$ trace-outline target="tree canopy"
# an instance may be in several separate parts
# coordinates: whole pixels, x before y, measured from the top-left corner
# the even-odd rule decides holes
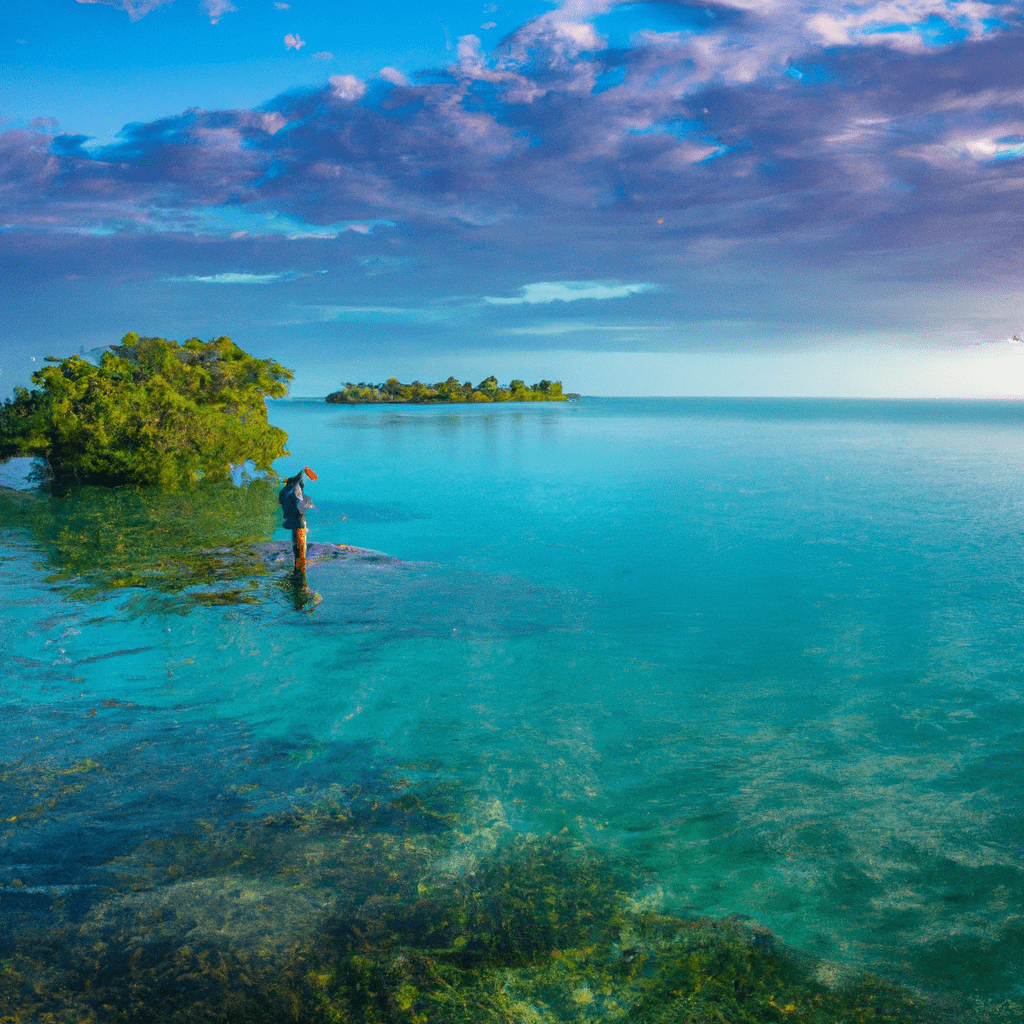
[[[76,355],[63,359],[46,357],[49,364],[32,375],[33,389],[16,388],[14,397],[0,406],[0,462],[21,455],[44,459],[52,488],[63,489],[70,483],[157,485],[173,490],[203,478],[216,479],[227,476],[231,465],[252,461],[258,469],[269,470],[273,460],[285,454],[286,433],[268,423],[265,399],[283,397],[294,373],[273,360],[254,358],[224,336],[207,342],[195,338],[182,342],[128,333],[119,345],[106,348],[96,365]]]
[[[407,404],[462,403],[514,401],[565,401],[569,396],[562,393],[562,383],[543,380],[528,387],[523,380],[512,380],[507,388],[500,387],[497,378],[491,375],[475,386],[469,381],[462,383],[454,376],[433,385],[426,385],[417,380],[410,384],[404,384],[394,377],[381,384],[347,382],[342,390],[329,394],[326,401],[333,404],[367,404],[384,403]]]

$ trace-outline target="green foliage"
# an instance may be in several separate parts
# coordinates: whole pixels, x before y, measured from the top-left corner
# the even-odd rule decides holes
[[[395,377],[381,384],[363,383],[358,384],[346,383],[344,388],[327,396],[326,402],[333,404],[376,404],[380,403],[413,404],[466,403],[517,401],[563,401],[570,397],[563,393],[561,382],[542,381],[529,387],[521,380],[513,380],[507,388],[502,388],[493,374],[474,387],[471,382],[460,383],[453,375],[443,381],[429,386],[416,380],[411,384],[403,384]]]
[[[293,373],[273,360],[253,358],[225,337],[206,342],[194,338],[182,344],[160,338],[142,338],[130,333],[117,345],[104,351],[97,366],[75,355],[61,360],[47,357],[50,364],[32,375],[34,389],[15,388],[15,397],[0,406],[0,461],[21,455],[45,459],[52,489],[65,491],[72,483],[156,485],[172,490],[203,478],[222,478],[232,465],[250,461],[268,471],[273,460],[286,453],[284,432],[268,424],[265,397],[284,397]]]
[[[280,516],[275,483],[259,479],[237,488],[229,479],[208,481],[172,492],[158,487],[141,488],[84,486],[53,496],[0,489],[0,526],[24,530],[43,553],[52,570],[49,580],[72,588],[77,598],[97,596],[123,588],[144,588],[146,599],[134,602],[145,609],[184,610],[195,604],[233,604],[254,602],[256,580],[269,572],[258,545],[269,540]]]

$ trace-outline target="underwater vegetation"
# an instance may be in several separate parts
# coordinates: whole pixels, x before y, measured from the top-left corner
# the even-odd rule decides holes
[[[70,1024],[185,1022],[276,1024],[592,1024],[606,1021],[663,1024],[795,1022],[847,1024],[885,1021],[990,1024],[1021,1020],[1024,1008],[1014,1003],[951,1002],[865,975],[838,979],[824,965],[789,951],[768,932],[744,920],[686,919],[656,911],[630,893],[643,891],[644,879],[634,867],[599,855],[567,834],[544,836],[514,833],[498,800],[474,796],[452,785],[415,784],[395,774],[375,786],[331,784],[297,790],[287,808],[196,823],[192,829],[164,839],[151,838],[109,865],[109,885],[76,911],[56,891],[46,914],[16,916],[5,893],[0,954],[0,1022]],[[27,796],[18,809],[37,822],[37,795],[51,811],[71,792],[101,784],[102,764],[84,761],[43,777],[18,764],[4,766],[4,785]]]
[[[43,459],[45,486],[58,493],[78,484],[156,485],[174,490],[202,479],[226,478],[232,464],[252,463],[265,472],[285,452],[286,433],[268,423],[265,399],[283,397],[294,374],[274,360],[254,358],[224,336],[204,343],[195,337],[183,343],[128,333],[119,345],[103,350],[97,365],[76,355],[63,359],[46,357],[49,364],[32,375],[33,389],[15,388],[14,397],[0,405],[0,461],[27,456]]]
[[[48,581],[73,590],[77,599],[94,597],[134,587],[136,601],[174,612],[198,604],[229,604],[252,603],[257,580],[269,573],[262,546],[269,540],[280,516],[274,481],[257,478],[240,487],[222,478],[171,491],[161,487],[122,487],[80,486],[58,495],[0,489],[0,527],[25,531],[44,556],[51,571]]]

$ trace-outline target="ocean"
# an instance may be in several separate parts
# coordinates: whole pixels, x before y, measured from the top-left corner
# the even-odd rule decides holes
[[[322,877],[303,889],[318,814],[368,823],[383,805],[394,815],[374,832],[435,844],[433,863],[459,879],[510,844],[558,839],[591,867],[604,865],[627,906],[672,919],[725,921],[766,936],[833,987],[866,972],[933,998],[1024,1003],[1024,423],[1021,403],[585,398],[577,402],[446,407],[330,406],[314,399],[270,402],[270,420],[290,434],[281,475],[313,467],[309,541],[356,549],[309,565],[307,592],[290,587],[284,557],[255,572],[244,601],[148,602],[146,586],[92,588],[54,574],[56,552],[9,512],[0,547],[3,747],[0,763],[0,959],[41,962],[26,944],[124,914],[192,915],[190,928],[163,941],[196,945],[204,935],[263,950],[318,927],[337,895]],[[228,833],[236,849],[264,850],[226,868],[209,846]],[[252,836],[275,821],[273,855]],[[281,864],[294,855],[286,895]],[[224,878],[245,882],[232,898]],[[416,815],[397,814],[415,795]]]

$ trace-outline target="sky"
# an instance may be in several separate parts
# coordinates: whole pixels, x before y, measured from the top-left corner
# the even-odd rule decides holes
[[[294,395],[321,396],[349,381],[468,379],[557,379],[582,394],[1024,397],[1024,322],[1021,275],[1024,168],[1023,5],[959,0],[727,0],[712,2],[584,0],[374,0],[3,0],[0,10],[0,397],[25,384],[45,356],[94,351],[130,332],[176,338],[230,336],[245,349],[295,369]]]

